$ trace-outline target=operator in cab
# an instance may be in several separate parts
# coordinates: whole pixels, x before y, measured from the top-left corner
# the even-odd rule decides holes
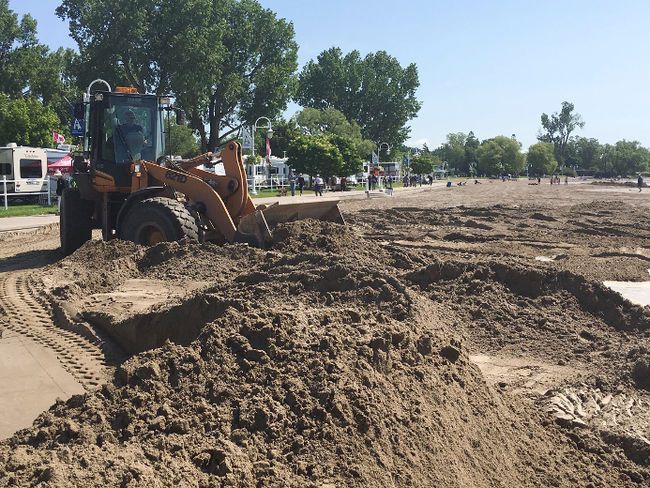
[[[141,159],[141,152],[145,142],[144,133],[142,126],[136,123],[136,116],[134,112],[129,109],[123,115],[119,124],[116,129],[117,134],[116,145],[118,157],[118,162],[128,162]]]

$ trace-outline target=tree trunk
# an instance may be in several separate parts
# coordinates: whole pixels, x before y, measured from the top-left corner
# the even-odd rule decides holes
[[[207,152],[207,148],[208,144],[207,137],[204,124],[202,119],[196,110],[193,110],[190,117],[191,127],[199,133],[201,145],[201,152]]]

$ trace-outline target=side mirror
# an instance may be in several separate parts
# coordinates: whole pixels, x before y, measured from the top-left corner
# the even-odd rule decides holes
[[[185,125],[186,120],[185,119],[185,114],[183,110],[179,109],[175,109],[176,113],[176,124],[179,125]]]
[[[85,118],[85,110],[84,103],[80,102],[82,103],[75,103],[73,106],[72,113],[74,118],[79,120]]]

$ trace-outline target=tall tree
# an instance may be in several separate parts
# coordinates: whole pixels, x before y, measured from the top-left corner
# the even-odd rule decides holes
[[[462,132],[460,132],[447,134],[445,143],[436,150],[435,153],[440,159],[447,162],[449,168],[453,168],[456,173],[467,174],[469,171],[469,167],[465,163],[465,147],[468,135]]]
[[[198,142],[191,129],[185,125],[178,125],[174,120],[165,120],[166,144],[167,153],[173,155],[179,155],[185,158],[193,157],[199,154],[199,147]]]
[[[296,101],[303,106],[321,109],[332,107],[342,112],[348,120],[357,122],[360,126],[363,136],[378,143],[387,141],[392,147],[403,143],[408,137],[410,129],[406,124],[417,115],[422,104],[416,99],[415,92],[419,85],[417,68],[414,63],[402,68],[398,60],[383,51],[368,54],[364,59],[357,50],[344,55],[339,48],[332,48],[321,53],[315,61],[310,61],[303,69],[299,78],[299,86]]]
[[[630,141],[622,140],[613,145],[605,144],[601,161],[601,171],[608,175],[626,176],[633,175],[640,172],[647,171],[650,166],[650,150],[640,145],[638,141]]]
[[[356,122],[347,120],[344,114],[338,110],[330,107],[322,110],[307,107],[296,114],[293,119],[298,129],[304,133],[313,135],[324,134],[328,134],[340,136],[347,138],[353,141],[358,151],[362,157],[369,156],[375,148],[373,141],[367,139],[363,139],[360,127]]]
[[[8,0],[0,0],[0,92],[7,94],[14,97],[21,96],[28,86],[34,67],[28,61],[34,58],[46,48],[38,44],[36,36],[36,22],[30,14],[25,15],[19,20],[17,14],[9,8]]]
[[[427,151],[422,151],[417,154],[411,159],[410,168],[412,173],[417,174],[429,174],[433,172],[436,166],[440,165],[441,162],[440,159],[431,152]]]
[[[574,112],[574,104],[564,100],[560,113],[554,113],[550,116],[544,113],[541,116],[542,131],[538,137],[541,142],[553,143],[554,147],[555,156],[560,165],[565,164],[567,153],[567,147],[572,133],[579,128],[583,128],[585,124],[580,114]]]
[[[61,124],[55,112],[44,106],[41,101],[33,97],[21,97],[13,99],[4,94],[0,94],[0,145],[4,146],[8,143],[14,142],[20,145],[42,147],[50,147],[52,143],[52,130],[61,131]]]
[[[8,8],[7,0],[0,0],[0,91],[14,98],[22,96],[30,96],[42,99],[45,104],[50,105],[58,101],[70,80],[70,64],[75,55],[74,50],[61,48],[53,53],[44,45],[39,43],[36,37],[37,22],[28,14],[24,15],[19,21],[17,14]]]
[[[299,173],[303,173],[311,175],[320,174],[325,177],[341,175],[344,162],[343,157],[337,146],[324,135],[299,135],[289,143],[288,160],[288,164]]]
[[[293,25],[262,6],[255,0],[64,0],[57,12],[60,18],[70,20],[70,34],[79,46],[80,57],[79,70],[82,85],[95,78],[101,77],[114,84],[130,83],[141,91],[162,94],[170,92],[176,96],[177,103],[188,112],[191,126],[199,135],[203,149],[213,149],[232,136],[245,123],[251,125],[260,116],[273,118],[283,111],[295,90],[297,63],[297,45],[294,39]]]
[[[521,152],[521,144],[514,138],[503,136],[497,136],[493,138],[483,141],[478,149],[478,171],[480,174],[493,175],[504,173],[517,174],[521,173],[524,167],[524,156]]]
[[[480,145],[480,141],[475,137],[474,133],[470,131],[465,141],[464,150],[464,155],[463,164],[461,168],[466,174],[470,174],[472,169],[475,170],[478,163],[478,148]]]
[[[586,169],[598,169],[603,155],[603,147],[598,140],[594,138],[574,137],[569,142],[567,146],[567,158],[565,162],[567,164],[574,165]]]
[[[295,115],[293,120],[296,124],[298,130],[304,134],[315,136],[323,135],[333,144],[337,147],[343,159],[343,163],[337,174],[342,176],[356,173],[361,167],[364,161],[370,155],[374,148],[374,142],[363,139],[358,124],[348,121],[343,113],[331,107],[321,110],[307,107]]]
[[[526,161],[529,167],[529,173],[532,175],[542,176],[548,174],[553,174],[557,166],[557,162],[555,158],[553,144],[541,142],[530,146],[527,154]]]

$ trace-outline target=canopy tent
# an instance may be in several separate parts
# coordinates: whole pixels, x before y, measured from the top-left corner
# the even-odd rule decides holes
[[[63,173],[71,173],[73,169],[72,166],[73,161],[71,155],[67,155],[62,158],[54,163],[48,164],[48,174],[53,175],[57,170]]]

